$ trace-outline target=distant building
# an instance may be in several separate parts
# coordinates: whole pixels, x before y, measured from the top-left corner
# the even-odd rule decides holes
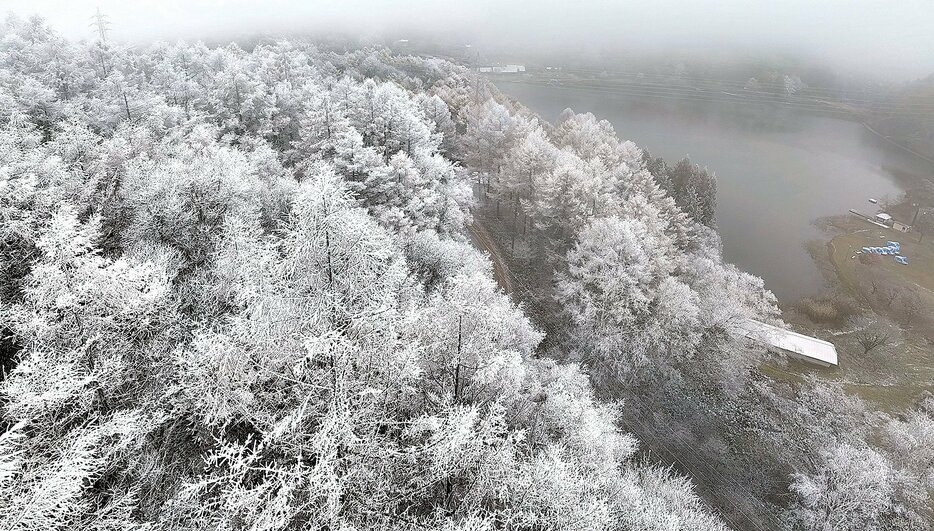
[[[898,231],[906,233],[911,231],[911,226],[907,224],[894,219],[892,216],[884,212],[879,212],[874,216],[873,220],[881,224]]]
[[[892,221],[892,217],[888,214],[884,212],[878,212],[874,217],[875,221],[883,224],[891,227]]]
[[[479,72],[484,73],[511,74],[522,73],[526,71],[525,65],[510,64],[497,66],[483,66],[479,67]]]
[[[795,358],[826,367],[838,365],[838,359],[835,347],[832,343],[816,338],[808,336],[751,319],[746,319],[740,327],[747,337],[757,342],[764,344],[771,349]]]
[[[911,226],[893,219],[892,228],[895,230],[906,233],[911,231]]]

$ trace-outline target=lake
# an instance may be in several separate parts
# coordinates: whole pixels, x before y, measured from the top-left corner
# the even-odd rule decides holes
[[[718,184],[717,224],[722,239],[724,259],[751,273],[760,276],[781,301],[788,302],[820,290],[825,283],[804,245],[809,240],[824,238],[813,222],[818,218],[846,213],[851,208],[871,214],[878,208],[867,199],[897,198],[913,176],[934,175],[932,165],[884,141],[857,122],[762,104],[743,105],[694,101],[665,100],[557,85],[538,85],[497,79],[495,83],[500,90],[552,123],[566,107],[578,112],[589,112],[612,123],[621,139],[628,139],[672,164],[684,156],[716,173]]]

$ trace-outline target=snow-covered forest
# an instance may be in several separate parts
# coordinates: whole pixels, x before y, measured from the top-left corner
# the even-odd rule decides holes
[[[757,370],[767,351],[746,339],[740,326],[748,317],[778,323],[775,300],[759,279],[722,262],[714,214],[716,180],[700,168],[653,158],[596,117],[567,111],[556,124],[546,123],[465,68],[446,61],[369,49],[338,52],[300,40],[264,41],[248,49],[180,42],[133,49],[102,41],[69,43],[41,20],[8,18],[0,26],[0,453],[0,529],[447,529],[725,529],[736,516],[703,500],[750,501],[736,513],[758,513],[767,526],[801,529],[928,529],[931,512],[927,494],[934,485],[934,400],[901,419],[874,412],[836,387],[809,378],[779,384]],[[498,210],[527,255],[526,295],[512,297],[498,287],[488,255],[472,246],[467,230],[478,200]],[[689,459],[703,461],[732,493],[704,492],[679,470]]]

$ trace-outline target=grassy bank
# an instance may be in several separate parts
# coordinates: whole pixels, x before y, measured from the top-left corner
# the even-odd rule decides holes
[[[815,257],[832,285],[831,291],[856,299],[867,314],[893,323],[903,330],[902,340],[886,357],[873,363],[860,359],[859,349],[852,343],[845,326],[817,325],[817,333],[837,344],[840,357],[840,366],[832,371],[821,371],[819,376],[840,382],[847,391],[865,400],[881,410],[892,413],[908,409],[926,392],[934,392],[934,350],[930,341],[934,336],[934,322],[931,310],[934,306],[934,248],[929,241],[918,243],[918,233],[906,234],[879,227],[853,216],[834,218],[828,228],[836,234],[826,245],[824,254],[815,253]],[[890,240],[899,242],[904,256],[909,257],[909,265],[898,264],[892,256],[881,256],[862,261],[856,251],[869,246],[884,246]],[[906,308],[909,300],[913,306],[908,314]]]

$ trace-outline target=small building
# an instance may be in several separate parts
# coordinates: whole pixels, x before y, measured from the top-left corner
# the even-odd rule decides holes
[[[788,330],[752,319],[746,319],[740,327],[747,338],[765,345],[779,352],[804,361],[826,367],[838,365],[838,359],[836,349],[832,343],[816,338]]]
[[[911,227],[910,225],[899,221],[893,218],[890,214],[883,212],[879,212],[873,217],[872,221],[900,232],[906,233],[911,231]]]
[[[509,64],[498,66],[481,66],[478,68],[479,72],[484,73],[511,74],[522,73],[526,71],[525,65]]]
[[[892,222],[892,228],[895,230],[906,233],[911,231],[911,226],[909,225],[893,219]]]
[[[893,221],[892,217],[888,214],[884,212],[879,212],[874,216],[874,220],[887,226],[891,226]]]

